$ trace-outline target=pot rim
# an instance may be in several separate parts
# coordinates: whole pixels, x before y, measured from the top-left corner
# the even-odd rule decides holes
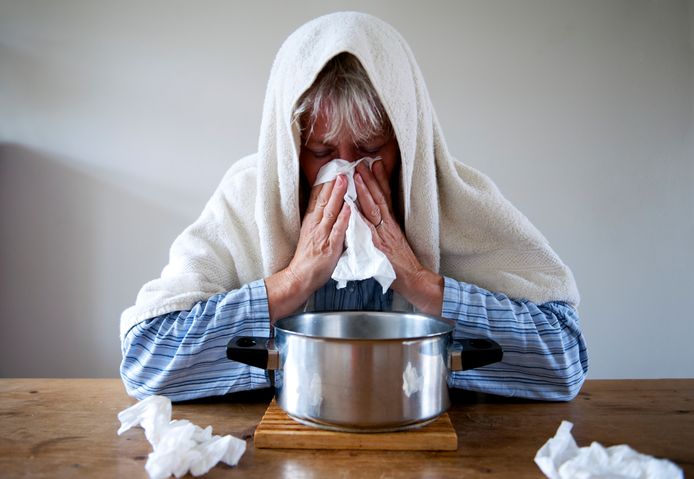
[[[276,321],[273,326],[275,331],[279,331],[287,335],[303,337],[321,341],[332,342],[399,342],[416,341],[440,337],[452,334],[455,328],[455,322],[442,318],[421,313],[389,311],[373,311],[345,310],[343,311],[313,312],[305,312],[286,317]],[[347,337],[323,336],[306,332],[296,331],[279,326],[277,324],[286,323],[293,319],[306,316],[321,316],[328,317],[345,314],[356,314],[363,315],[376,314],[380,316],[411,316],[423,320],[434,321],[445,326],[447,330],[438,332],[434,332],[422,335],[378,338],[379,337]]]

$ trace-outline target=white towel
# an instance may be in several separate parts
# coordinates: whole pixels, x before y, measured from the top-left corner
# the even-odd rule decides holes
[[[576,306],[580,298],[571,272],[559,259],[540,232],[509,202],[486,176],[453,158],[449,153],[417,63],[405,40],[389,25],[373,16],[352,12],[325,15],[302,26],[287,39],[275,58],[267,88],[257,153],[233,164],[196,222],[186,229],[172,244],[169,263],[159,277],[143,286],[134,305],[121,316],[121,337],[136,323],[164,313],[191,308],[196,302],[275,273],[288,265],[298,242],[301,219],[299,207],[299,129],[291,120],[294,105],[328,60],[342,52],[350,52],[360,60],[378,92],[396,133],[402,159],[400,196],[403,202],[405,235],[421,263],[435,272],[491,290],[540,303],[557,299]]]

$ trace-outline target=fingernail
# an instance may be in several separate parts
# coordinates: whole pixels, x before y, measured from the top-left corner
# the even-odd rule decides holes
[[[355,176],[356,181],[360,183],[363,183],[363,180],[360,174],[358,173],[356,173]]]

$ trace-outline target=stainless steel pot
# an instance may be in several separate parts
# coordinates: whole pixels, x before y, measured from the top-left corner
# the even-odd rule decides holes
[[[305,313],[285,318],[275,322],[275,338],[233,337],[227,347],[227,357],[232,360],[275,371],[276,401],[291,417],[304,424],[335,430],[359,432],[380,432],[418,427],[434,420],[449,407],[447,380],[449,370],[466,370],[496,362],[502,359],[502,348],[494,341],[483,339],[452,340],[453,323],[427,315],[387,312],[329,312],[325,313]]]

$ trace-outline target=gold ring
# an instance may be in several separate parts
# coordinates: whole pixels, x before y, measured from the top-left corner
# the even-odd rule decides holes
[[[384,222],[383,217],[380,222],[374,227],[376,228],[380,227],[383,223]]]

